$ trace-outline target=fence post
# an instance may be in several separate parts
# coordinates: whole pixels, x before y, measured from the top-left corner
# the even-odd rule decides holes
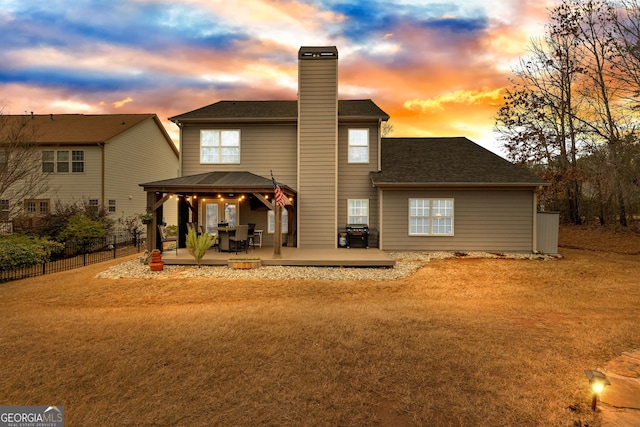
[[[118,235],[114,234],[113,239],[113,258],[116,259],[117,249],[117,236]]]
[[[87,238],[83,239],[83,265],[86,266],[87,264],[87,250],[86,243],[86,239]]]

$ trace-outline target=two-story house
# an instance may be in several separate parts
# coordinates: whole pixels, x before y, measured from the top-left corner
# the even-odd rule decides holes
[[[66,114],[32,115],[3,116],[4,137],[9,139],[11,130],[18,124],[23,128],[22,138],[28,137],[29,141],[22,141],[38,151],[40,179],[46,180],[46,193],[34,195],[26,200],[14,198],[9,190],[0,199],[0,205],[6,213],[4,221],[10,220],[8,212],[20,212],[32,217],[48,213],[58,201],[66,204],[80,202],[102,207],[116,219],[145,213],[147,196],[138,184],[142,180],[160,179],[179,176],[179,152],[157,116],[153,114],[112,114],[98,115]],[[165,221],[175,224],[177,208],[175,203],[165,211]]]
[[[270,201],[274,195],[271,172],[291,202],[281,218],[285,244],[301,248],[337,248],[340,244],[340,232],[348,225],[366,225],[377,236],[369,243],[382,249],[441,250],[477,250],[530,252],[536,250],[536,188],[546,182],[464,138],[381,138],[381,124],[390,117],[371,100],[343,100],[338,98],[338,50],[334,47],[301,47],[298,54],[298,99],[290,101],[222,101],[170,118],[180,127],[181,163],[182,177],[141,184],[148,193],[149,208],[156,209],[172,194],[179,196],[179,224],[194,220],[209,230],[215,228],[218,222],[237,224],[255,223],[257,228],[265,230],[264,245],[274,243],[275,218]],[[180,235],[187,231],[181,224]]]

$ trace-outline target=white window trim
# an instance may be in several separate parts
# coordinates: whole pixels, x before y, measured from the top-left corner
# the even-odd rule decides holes
[[[241,164],[241,129],[200,129],[200,138],[199,142],[200,152],[199,156],[200,164]],[[203,139],[202,137],[204,132],[216,132],[220,133],[220,142],[222,142],[222,132],[237,132],[238,136],[238,144],[237,148],[238,152],[237,161],[231,162],[226,162],[222,161],[222,143],[218,147],[218,158],[221,160],[218,162],[208,162],[203,160],[203,145],[202,143]],[[216,146],[206,146],[210,148],[215,148]]]
[[[369,139],[370,137],[370,133],[368,128],[348,128],[348,148],[347,159],[349,164],[366,164],[370,163],[370,154],[369,156],[370,143]],[[352,144],[351,137],[351,131],[366,131],[367,136],[366,140],[366,144]],[[366,154],[366,160],[353,160],[351,156],[351,147],[367,147]]]
[[[41,168],[43,171],[45,163],[53,165],[53,171],[49,172],[44,172],[42,173],[67,174],[84,174],[86,170],[85,151],[81,150],[65,149],[67,150],[42,150],[42,164]],[[68,155],[68,160],[65,162],[68,166],[68,171],[64,171],[60,172],[58,169],[58,164],[63,162],[58,162],[58,153],[67,151]],[[53,160],[45,162],[44,157],[44,152],[49,152],[53,153]],[[82,165],[82,171],[77,172],[73,170],[74,165],[79,163],[83,164]],[[73,153],[82,153],[82,160],[73,160]]]
[[[455,233],[455,198],[408,198],[408,236],[430,236],[453,237]],[[429,233],[411,233],[411,202],[414,200],[424,200],[429,201]],[[433,220],[434,216],[432,215],[433,209],[433,202],[436,201],[442,201],[440,200],[450,201],[452,206],[452,216],[446,216],[443,218],[451,218],[451,233],[433,233]]]
[[[369,199],[347,199],[347,223],[350,224],[354,224],[369,225],[370,215],[370,206]],[[366,201],[366,206],[367,210],[366,215],[366,222],[362,223],[354,223],[348,220],[352,216],[361,216],[359,215],[351,215],[351,202],[355,202],[356,201]]]
[[[274,227],[275,229],[275,213],[272,209],[267,212],[267,234],[274,234],[275,232]],[[281,212],[282,229],[281,230],[282,234],[288,233],[288,211],[282,207]]]

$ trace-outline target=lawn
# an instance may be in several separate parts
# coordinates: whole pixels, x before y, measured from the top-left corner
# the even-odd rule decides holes
[[[462,258],[432,261],[410,277],[392,282],[363,281],[184,279],[98,279],[94,276],[121,259],[75,270],[0,285],[0,405],[64,405],[67,426],[369,426],[572,426],[579,421],[592,427],[600,424],[598,414],[590,411],[590,397],[584,369],[596,369],[625,351],[640,348],[640,235],[612,234],[582,229],[561,230],[561,260],[545,261]]]

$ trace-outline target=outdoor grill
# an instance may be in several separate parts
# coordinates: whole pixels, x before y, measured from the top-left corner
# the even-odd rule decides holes
[[[369,248],[369,228],[365,225],[356,224],[354,225],[347,225],[346,229],[347,239],[347,248],[350,248],[355,241],[357,246],[361,244],[364,248]]]

